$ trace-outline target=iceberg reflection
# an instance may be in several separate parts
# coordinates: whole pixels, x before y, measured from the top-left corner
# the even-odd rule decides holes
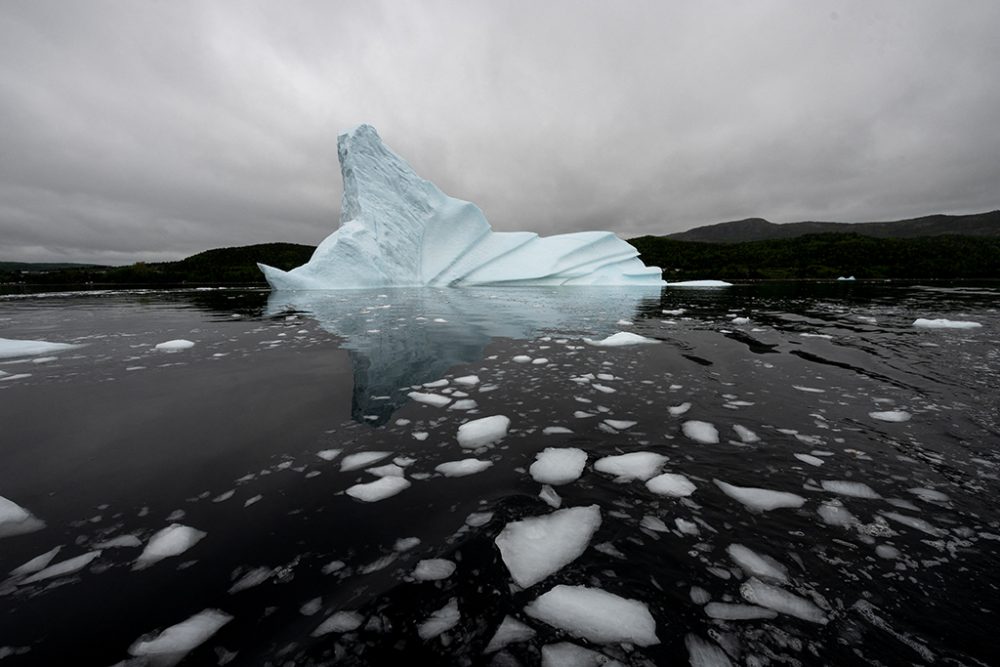
[[[474,363],[483,358],[486,347],[495,339],[524,340],[547,334],[569,337],[604,336],[620,329],[619,319],[632,319],[642,309],[659,304],[660,287],[564,288],[384,288],[373,290],[304,291],[274,291],[268,298],[266,316],[298,312],[315,320],[323,329],[344,339],[343,346],[349,353],[354,373],[352,418],[376,425],[385,423],[408,399],[405,389],[441,378],[455,365]]]

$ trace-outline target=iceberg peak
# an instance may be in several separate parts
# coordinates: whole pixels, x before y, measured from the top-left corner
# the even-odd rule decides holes
[[[552,285],[663,285],[660,269],[643,265],[635,248],[610,232],[582,232],[543,237],[531,232],[493,232],[482,211],[475,204],[448,196],[431,182],[418,176],[406,161],[386,146],[373,127],[364,123],[338,135],[338,151],[344,187],[340,227],[319,244],[309,262],[288,272],[264,265],[259,265],[273,289],[342,289],[391,286]]]

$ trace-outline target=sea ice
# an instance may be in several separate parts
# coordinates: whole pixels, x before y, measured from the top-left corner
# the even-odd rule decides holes
[[[530,639],[535,635],[535,631],[530,627],[514,618],[508,615],[504,617],[486,648],[483,652],[488,654],[498,651],[512,643],[517,643],[526,641]]]
[[[966,321],[943,319],[933,319],[919,318],[914,321],[912,326],[920,328],[952,328],[963,329],[980,328],[983,324],[972,321]]]
[[[477,385],[481,381],[477,375],[468,375],[460,377],[454,379],[454,383],[460,385],[468,387]]]
[[[877,420],[888,422],[905,422],[911,420],[911,414],[905,411],[899,410],[895,410],[893,411],[878,411],[870,412],[869,416]]]
[[[685,643],[689,656],[690,667],[734,667],[727,654],[717,645],[695,634],[690,633],[685,636]]]
[[[462,460],[446,462],[438,465],[433,469],[447,477],[460,477],[475,474],[483,471],[494,464],[490,461],[485,461],[472,458],[468,458]]]
[[[604,457],[595,462],[594,469],[600,472],[613,475],[620,481],[638,480],[645,481],[655,476],[664,463],[668,460],[666,456],[652,452],[634,452],[626,454]]]
[[[174,523],[154,534],[136,561],[132,569],[144,569],[165,558],[179,555],[191,548],[206,536],[205,532],[180,524]]]
[[[732,544],[727,547],[727,552],[732,560],[749,575],[784,583],[788,583],[787,569],[771,557],[758,553],[741,544]]]
[[[10,572],[11,575],[18,577],[29,575],[39,571],[48,566],[61,549],[61,545],[29,560]]]
[[[497,442],[506,436],[510,423],[510,419],[502,415],[496,415],[473,420],[458,427],[457,438],[459,445],[464,448],[474,449]]]
[[[597,643],[629,643],[646,647],[660,642],[656,634],[656,625],[645,603],[636,600],[624,598],[601,589],[582,586],[557,585],[525,607],[525,613],[552,626],[589,641]]]
[[[346,456],[342,459],[340,468],[342,472],[348,472],[360,469],[382,460],[392,455],[392,452],[378,451],[373,451],[369,452],[360,452]]]
[[[330,616],[311,633],[312,637],[317,637],[336,632],[341,633],[352,632],[361,626],[364,621],[364,617],[356,611],[338,611]]]
[[[751,578],[741,585],[740,592],[744,599],[753,604],[770,609],[780,613],[793,616],[813,623],[826,624],[827,619],[824,613],[813,602],[777,587],[765,583],[755,578]]]
[[[583,339],[587,344],[598,347],[616,347],[646,344],[655,344],[660,342],[660,341],[629,332],[619,332],[600,340],[596,340],[588,338]]]
[[[784,507],[795,508],[801,507],[805,502],[804,498],[795,494],[759,488],[734,486],[716,479],[715,484],[729,497],[741,503],[752,511],[766,511]]]
[[[0,358],[9,358],[27,356],[35,356],[60,351],[64,351],[80,347],[79,345],[30,340],[23,340],[0,338]]]
[[[542,658],[541,667],[624,667],[623,663],[614,660],[596,651],[568,642],[557,643],[544,645],[541,650]]]
[[[227,592],[233,594],[254,587],[263,583],[273,576],[274,572],[271,568],[265,567],[257,567],[247,572],[239,579],[231,585]]]
[[[939,491],[932,489],[919,487],[909,489],[909,492],[915,495],[920,499],[927,502],[946,502],[950,499],[947,495]]]
[[[418,562],[412,574],[415,580],[420,581],[434,581],[446,579],[452,575],[456,569],[456,565],[453,561],[445,559],[426,559]]]
[[[523,588],[527,588],[543,580],[583,554],[601,523],[600,509],[596,504],[588,507],[575,507],[559,510],[546,515],[527,518],[508,523],[495,540],[503,560],[515,582]]]
[[[418,626],[417,631],[419,637],[425,641],[436,637],[452,628],[459,622],[461,616],[456,598],[451,598],[445,606],[437,610],[425,621]]]
[[[744,620],[767,619],[775,618],[778,615],[776,611],[753,605],[722,603],[720,602],[709,602],[704,608],[707,615],[712,618],[720,620]]]
[[[817,511],[821,519],[828,525],[849,528],[859,523],[856,517],[852,514],[837,501],[821,504]]]
[[[175,352],[192,348],[195,344],[194,342],[184,339],[176,339],[156,344],[154,349],[165,352]]]
[[[166,629],[154,638],[147,640],[138,640],[129,647],[129,654],[136,657],[146,657],[150,659],[150,664],[161,665],[173,665],[181,661],[185,655],[205,642],[232,620],[232,616],[216,609],[206,609],[180,623]]]
[[[793,456],[800,461],[816,467],[818,467],[824,464],[824,462],[821,458],[807,454],[799,453],[794,453]]]
[[[349,496],[365,502],[376,502],[395,495],[408,488],[412,483],[402,477],[382,477],[375,481],[367,483],[357,484],[350,487],[344,492]]]
[[[863,483],[846,481],[822,480],[821,486],[825,491],[840,495],[858,498],[877,499],[882,497],[867,485]]]
[[[32,515],[29,511],[5,497],[0,496],[0,538],[33,532],[45,528],[45,523]]]
[[[707,422],[695,420],[690,420],[683,423],[682,428],[684,435],[690,439],[703,444],[717,444],[719,441],[719,435],[717,429],[711,424]]]
[[[695,485],[684,475],[673,473],[663,473],[647,481],[646,486],[650,491],[658,495],[674,497],[683,497],[690,496],[696,489]]]
[[[565,427],[559,426],[551,426],[543,428],[543,435],[570,434],[574,432],[570,429]]]
[[[94,560],[101,555],[102,551],[96,550],[68,559],[47,567],[39,571],[25,579],[19,583],[27,584],[70,574],[80,571]]]
[[[442,407],[447,405],[451,402],[451,398],[437,394],[417,392],[409,392],[408,396],[415,401],[435,407]]]
[[[547,448],[536,455],[536,460],[530,467],[529,472],[535,481],[542,484],[559,485],[570,483],[578,479],[582,473],[588,456],[583,450],[576,448]]]
[[[734,424],[732,428],[742,442],[748,444],[757,442],[761,439],[755,432],[748,428],[738,424]]]
[[[676,406],[672,406],[668,407],[668,411],[671,416],[680,416],[684,414],[689,411],[692,406],[691,402],[685,402]]]
[[[896,512],[882,512],[881,514],[887,518],[930,535],[935,536],[941,535],[943,531],[924,520],[919,518],[901,514]]]
[[[719,287],[728,287],[733,285],[730,283],[719,280],[691,280],[687,281],[669,282],[664,285],[667,287],[708,287],[712,288]]]

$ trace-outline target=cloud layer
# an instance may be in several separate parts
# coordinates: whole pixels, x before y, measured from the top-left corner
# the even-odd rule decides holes
[[[935,212],[975,212],[1000,207],[1000,88],[994,84],[1000,55],[1000,2],[974,0],[957,4],[908,0],[880,2],[528,2],[131,2],[74,3],[34,0],[0,8],[0,260],[128,262],[177,258],[212,247],[281,240],[316,244],[337,225],[341,190],[335,143],[338,131],[364,121],[376,125],[386,142],[447,193],[479,203],[496,230],[530,229],[545,233],[606,228],[627,236],[666,233],[713,222],[759,215],[775,221],[890,219]]]

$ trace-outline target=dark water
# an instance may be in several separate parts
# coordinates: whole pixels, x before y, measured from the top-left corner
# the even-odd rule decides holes
[[[0,540],[0,665],[147,664],[129,648],[208,609],[230,620],[191,652],[148,659],[148,664],[320,665],[325,664],[539,664],[542,646],[569,640],[627,665],[722,664],[769,665],[856,664],[1000,664],[1000,477],[1000,287],[843,284],[743,286],[722,290],[393,290],[284,296],[258,291],[121,292],[0,297],[0,337],[80,344],[76,349],[0,361],[0,495],[28,510],[44,527]],[[515,586],[493,540],[509,521],[553,512],[527,469],[545,447],[578,447],[589,455],[581,478],[556,488],[563,507],[599,505],[603,522],[583,555],[525,591]],[[656,623],[657,645],[596,644],[525,614],[524,607],[557,584],[585,585],[645,604]],[[719,620],[706,613],[705,600],[746,604],[740,590],[748,575],[726,551],[740,544],[788,569],[782,589],[820,610],[824,624],[782,613],[758,620]],[[600,457],[640,451],[666,455],[662,471],[684,474],[697,489],[685,499],[654,495],[641,480],[618,481],[592,467]],[[362,469],[341,473],[343,457],[366,451],[388,452],[413,484],[393,497],[366,504],[343,493],[350,486],[378,479]],[[132,567],[152,536],[174,522],[205,533],[191,548],[139,570]],[[510,417],[510,432],[498,443],[475,452],[458,446],[455,433],[462,422],[491,415]],[[754,512],[721,491],[714,481],[798,494],[803,505]],[[51,565],[101,551],[78,571],[33,582],[7,572],[58,546]],[[500,621],[508,615],[532,626],[534,638],[483,654]],[[434,407],[408,398],[414,387],[442,379],[450,383],[421,391],[477,403],[471,411]],[[461,616],[451,629],[429,640],[418,637],[419,626],[453,599]],[[603,349],[582,342],[623,330],[659,340],[658,344]],[[423,559],[449,559],[457,569],[441,581],[414,581],[412,571]],[[434,466],[474,456],[493,465],[468,477],[443,477]],[[358,629],[312,636],[328,616],[347,609],[361,615]],[[913,328],[916,317],[975,320],[978,329]],[[713,424],[720,442],[697,442],[681,430],[689,419]],[[822,486],[829,481],[863,482],[877,497],[845,496]],[[165,354],[152,346],[174,338],[195,341],[191,349]],[[692,660],[685,642],[714,650],[714,663]],[[832,507],[853,517],[839,526],[824,520]],[[871,412],[909,413],[906,422],[880,421]],[[747,444],[732,427],[739,425],[760,438]],[[127,535],[135,546],[97,546]],[[470,374],[480,378],[471,388],[452,381]],[[567,426],[573,433],[544,435],[548,426]],[[547,363],[517,363],[518,354]],[[636,422],[612,428],[603,419]],[[683,416],[668,410],[690,402]]]

